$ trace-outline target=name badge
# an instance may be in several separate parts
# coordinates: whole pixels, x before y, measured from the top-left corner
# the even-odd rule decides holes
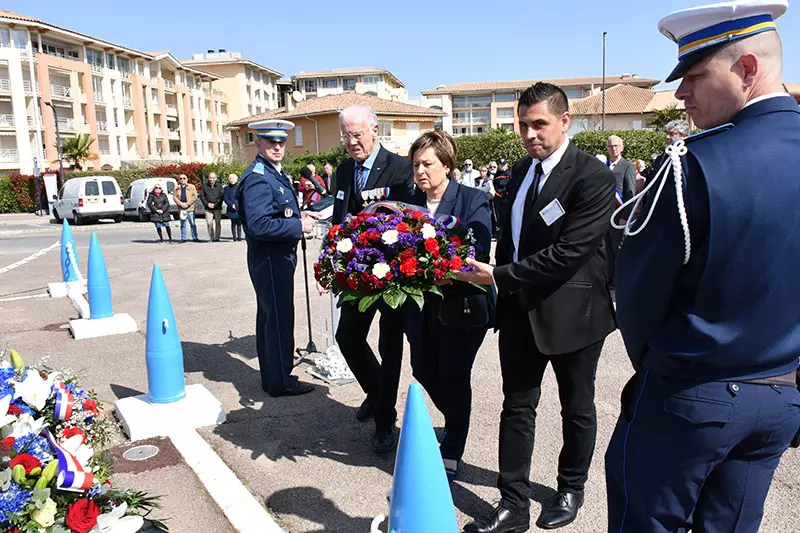
[[[336,199],[339,200],[344,200],[344,191],[341,190],[337,192]]]
[[[557,199],[555,199],[542,209],[539,214],[542,218],[547,226],[550,226],[565,214],[565,210]]]

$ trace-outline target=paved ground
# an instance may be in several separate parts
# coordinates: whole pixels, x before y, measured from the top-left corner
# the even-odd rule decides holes
[[[228,412],[228,423],[200,432],[288,532],[367,532],[372,516],[386,512],[385,495],[390,488],[393,457],[376,457],[368,447],[373,426],[356,422],[353,415],[363,396],[357,384],[332,389],[312,379],[301,365],[297,370],[303,379],[317,383],[317,391],[304,397],[272,399],[260,391],[254,340],[255,304],[246,269],[244,243],[162,245],[118,242],[104,248],[114,293],[115,310],[133,315],[143,332],[150,272],[154,261],[160,264],[169,289],[183,343],[187,383],[202,383],[222,401]],[[76,342],[60,326],[75,313],[67,302],[45,298],[5,301],[8,297],[37,294],[58,275],[58,254],[54,251],[19,269],[0,275],[0,345],[14,347],[29,356],[49,355],[51,364],[82,369],[85,381],[106,402],[146,390],[143,333]],[[489,334],[480,350],[473,374],[474,398],[472,423],[463,478],[453,489],[460,525],[485,512],[498,493],[494,487],[496,472],[497,427],[502,398],[497,357],[497,336]],[[619,410],[619,392],[631,372],[619,335],[614,333],[606,343],[597,376],[598,443],[584,507],[577,521],[564,532],[604,532],[606,516],[602,457]],[[163,516],[175,516],[172,532],[229,531],[193,476],[179,465],[152,469],[141,485],[169,495]],[[559,406],[552,372],[548,371],[541,403],[532,476],[535,486],[532,509],[534,520],[541,503],[553,493],[560,440]],[[793,509],[800,496],[800,452],[789,451],[776,474],[761,531],[769,533],[800,532],[800,515]],[[324,349],[329,333],[329,299],[312,295],[312,331],[317,346]],[[302,271],[298,269],[296,280],[296,340],[301,347],[307,340]],[[0,268],[27,255],[24,235],[12,252],[7,242],[20,236],[4,235],[0,226]],[[410,373],[406,358],[398,410],[402,411]],[[137,242],[149,239],[153,227],[147,223],[134,230]],[[121,230],[99,232],[100,243],[115,242]],[[80,260],[85,264],[87,251],[84,238],[78,237]],[[30,249],[35,252],[55,241],[49,234],[41,247],[37,241]],[[138,483],[140,474],[124,474],[127,485]],[[434,425],[441,426],[442,418],[433,411]],[[376,330],[370,340],[377,345]]]

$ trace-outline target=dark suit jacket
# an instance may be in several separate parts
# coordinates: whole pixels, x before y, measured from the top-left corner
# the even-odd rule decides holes
[[[632,162],[624,158],[620,159],[613,169],[613,173],[616,181],[616,187],[621,191],[623,202],[628,200],[635,195],[636,179],[636,168]],[[627,210],[618,218],[623,219],[629,216],[631,210]]]
[[[381,146],[378,154],[368,176],[365,190],[390,187],[390,199],[405,202],[410,202],[414,192],[413,172],[411,164],[406,158],[390,152]],[[332,219],[333,224],[341,224],[348,213],[354,214],[360,212],[363,208],[363,200],[353,193],[355,162],[353,158],[347,158],[337,167],[334,197],[334,211]]]
[[[570,144],[560,162],[552,171],[534,204],[525,211],[520,239],[519,261],[512,263],[513,245],[510,226],[511,206],[502,221],[503,230],[497,248],[494,275],[498,293],[497,326],[503,328],[503,314],[515,300],[527,311],[537,347],[541,353],[549,355],[574,352],[601,340],[617,327],[606,278],[607,254],[604,236],[608,230],[614,205],[614,175],[598,159]],[[529,155],[516,163],[513,168],[509,206],[513,205],[518,190],[533,161]],[[548,227],[539,212],[557,198],[566,213]]]

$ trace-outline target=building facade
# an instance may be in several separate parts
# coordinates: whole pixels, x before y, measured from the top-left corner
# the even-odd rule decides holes
[[[501,128],[511,131],[518,131],[518,122],[517,107],[519,96],[524,90],[538,81],[547,81],[562,88],[570,100],[585,98],[601,92],[603,85],[603,77],[586,77],[545,80],[525,80],[502,82],[475,82],[444,85],[422,92],[420,105],[440,110],[448,114],[442,121],[442,129],[455,136],[468,135],[479,135],[493,128]],[[659,80],[643,78],[633,75],[624,74],[620,76],[606,76],[606,87],[622,84],[649,89],[658,84]]]
[[[278,80],[282,77],[281,73],[246,59],[241,58],[241,54],[237,52],[228,52],[221,49],[216,51],[210,50],[205,54],[194,54],[192,60],[186,60],[182,62],[186,66],[202,70],[218,76],[212,83],[212,87],[221,91],[228,96],[229,114],[230,121],[280,108],[279,100],[280,90],[278,86]]]
[[[571,136],[583,131],[600,130],[639,130],[649,128],[649,124],[656,111],[672,107],[682,110],[686,109],[682,100],[675,99],[675,90],[655,91],[627,85],[616,85],[606,90],[605,100],[605,117],[603,113],[602,93],[569,102],[572,119],[568,135]],[[691,126],[691,119],[687,118]]]
[[[313,154],[329,151],[341,143],[341,135],[339,127],[339,111],[351,105],[372,107],[379,119],[379,141],[386,149],[405,156],[411,145],[421,134],[434,129],[436,121],[442,117],[442,112],[432,109],[398,102],[394,102],[368,95],[345,93],[296,102],[289,99],[289,107],[231,122],[231,133],[234,150],[240,150],[248,159],[256,158],[255,138],[253,132],[246,127],[249,122],[267,119],[282,119],[292,121],[296,126],[289,134],[286,145],[286,152],[293,155]]]
[[[347,69],[313,72],[301,72],[292,77],[294,88],[301,93],[304,99],[321,97],[352,92],[363,94],[397,102],[407,102],[408,94],[404,84],[389,71],[384,69],[365,68],[363,69]]]
[[[114,169],[145,160],[162,160],[166,162],[210,161],[231,151],[230,138],[224,127],[227,114],[227,99],[223,93],[212,91],[211,82],[219,77],[183,65],[168,53],[145,53],[114,44],[45,22],[7,11],[0,11],[0,172],[32,173],[35,159],[40,170],[58,167],[57,132],[62,140],[84,134],[93,139],[88,167],[92,169]]]

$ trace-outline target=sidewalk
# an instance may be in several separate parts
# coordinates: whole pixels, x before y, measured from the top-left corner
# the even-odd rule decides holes
[[[28,213],[15,213],[13,214],[0,214],[0,236],[8,236],[25,234],[52,233],[61,233],[61,224],[57,223],[50,215],[39,216]],[[153,227],[146,223],[124,221],[120,223],[115,223],[109,219],[84,225],[71,224],[72,232],[117,230],[148,227]],[[169,226],[179,228],[179,221],[172,221]]]

